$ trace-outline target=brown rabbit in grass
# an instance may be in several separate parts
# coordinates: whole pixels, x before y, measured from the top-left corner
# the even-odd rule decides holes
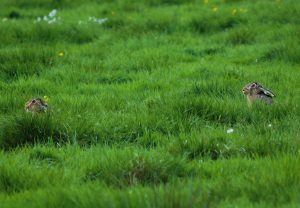
[[[36,98],[34,99],[33,99],[29,101],[25,104],[25,110],[26,112],[30,112],[37,113],[46,112],[48,108],[48,105],[46,101],[40,98]]]
[[[269,90],[265,89],[263,86],[256,82],[253,82],[248,84],[242,89],[243,95],[244,93],[247,97],[247,99],[250,106],[255,100],[261,100],[267,104],[272,104],[273,102],[273,97],[275,97],[274,93]]]

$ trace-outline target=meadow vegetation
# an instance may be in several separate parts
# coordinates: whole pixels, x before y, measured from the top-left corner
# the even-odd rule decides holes
[[[111,0],[0,0],[0,207],[7,207],[296,207],[300,206],[300,108],[300,70],[300,2],[293,0],[143,0],[139,1]],[[241,91],[242,87],[253,81],[257,81],[276,93],[274,105],[270,106],[257,102],[250,109]],[[28,99],[49,96],[50,109],[46,114],[34,115],[24,112],[24,104]],[[42,19],[57,8],[56,20],[50,23]],[[226,133],[232,127],[233,133]]]

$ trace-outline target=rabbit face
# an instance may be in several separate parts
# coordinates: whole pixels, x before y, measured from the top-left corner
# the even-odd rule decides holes
[[[259,84],[255,82],[248,84],[242,89],[243,94],[248,95],[252,95],[256,93],[259,86]]]

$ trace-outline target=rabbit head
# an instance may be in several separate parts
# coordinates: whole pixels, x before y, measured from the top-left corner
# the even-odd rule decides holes
[[[48,104],[43,99],[39,98],[34,98],[36,99],[33,99],[29,101],[25,104],[25,111],[28,112],[46,112],[48,108]]]

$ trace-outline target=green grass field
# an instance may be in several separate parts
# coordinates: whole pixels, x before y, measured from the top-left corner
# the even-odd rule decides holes
[[[108,0],[1,0],[0,7],[0,207],[188,207],[300,207],[300,91],[300,1],[294,0]],[[270,106],[257,102],[250,108],[241,90],[243,86],[253,81],[261,83],[275,93],[274,104]],[[34,115],[24,112],[24,103],[33,97],[49,96],[50,112]],[[226,133],[232,127],[233,133]]]

